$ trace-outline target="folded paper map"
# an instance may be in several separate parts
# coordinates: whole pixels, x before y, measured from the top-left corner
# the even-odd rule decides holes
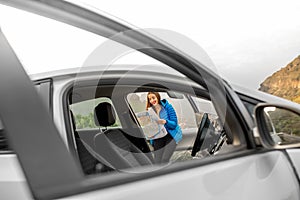
[[[158,116],[152,108],[149,108],[148,111],[144,111],[142,112],[136,113],[136,115],[140,124],[147,139],[155,139],[163,137],[167,134],[167,132],[163,124],[160,124],[156,121],[160,120]]]

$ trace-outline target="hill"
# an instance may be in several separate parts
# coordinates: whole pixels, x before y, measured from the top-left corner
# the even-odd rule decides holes
[[[260,86],[259,90],[268,93],[299,103],[300,103],[300,55],[296,58],[285,67],[282,68],[278,71],[274,73],[261,83]]]

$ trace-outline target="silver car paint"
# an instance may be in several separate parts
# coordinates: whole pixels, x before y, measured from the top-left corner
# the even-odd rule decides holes
[[[200,174],[196,177],[189,179],[194,176],[187,172],[179,172],[181,175],[170,175],[163,177],[154,178],[155,183],[151,184],[153,179],[144,181],[137,183],[132,183],[116,187],[117,190],[123,191],[133,190],[132,194],[127,197],[134,200],[134,197],[138,197],[137,193],[151,193],[152,189],[148,192],[146,187],[137,190],[137,187],[144,184],[150,186],[158,182],[162,191],[156,190],[159,195],[167,194],[164,188],[168,187],[173,182],[181,182],[175,187],[174,191],[181,191],[191,197],[198,194],[206,199],[252,199],[256,198],[261,199],[283,199],[281,197],[292,195],[292,197],[287,199],[298,199],[294,197],[299,197],[299,186],[293,170],[285,156],[280,151],[248,157],[231,160],[213,165],[205,166],[198,169],[192,169],[193,173]],[[80,79],[94,79],[98,77],[89,73],[85,76],[76,76],[73,72],[78,70],[66,70],[71,74],[67,75],[65,70],[56,73],[56,78],[54,75],[53,96],[53,110],[54,120],[63,140],[67,143],[64,114],[62,104],[63,92],[75,80],[80,81]],[[118,193],[112,192],[113,188],[101,190],[100,192],[92,192],[86,199],[96,199],[100,197],[104,199],[108,195],[109,199],[118,199],[119,194],[124,200],[126,195],[121,195],[119,191]],[[221,194],[210,192],[215,188],[201,187],[206,184],[203,180],[207,180],[211,179],[218,185],[228,185],[228,188],[224,187]],[[300,151],[296,149],[292,151],[287,151],[290,155],[294,164],[300,166],[300,159],[297,159]],[[274,102],[286,102],[280,98],[272,98],[272,96],[265,94],[270,102],[273,99]],[[290,184],[285,184],[286,188],[278,189],[273,188],[280,187],[278,183],[282,182],[281,178]],[[261,92],[252,91],[247,89],[248,95],[258,96]],[[196,194],[188,189],[194,185],[198,187],[193,189],[197,191]],[[236,172],[241,173],[237,180],[230,180],[236,177]],[[177,194],[171,197],[181,199],[181,195]],[[146,195],[143,199],[152,198],[156,196]],[[250,191],[262,191],[254,194],[248,194]],[[270,192],[271,187],[277,192]],[[296,168],[299,174],[300,168]],[[86,196],[78,195],[79,198]],[[242,195],[244,198],[237,198]],[[243,88],[239,87],[240,92]],[[215,173],[211,172],[215,169]],[[251,186],[251,190],[247,189]],[[223,177],[226,173],[226,178]],[[182,176],[185,177],[182,181]],[[211,176],[210,179],[206,177]],[[234,182],[237,181],[239,185]],[[221,186],[219,188],[221,191]]]
[[[295,176],[293,170],[284,154],[279,151],[276,151],[267,153],[243,157],[212,164],[192,169],[174,173],[128,184],[70,197],[72,199],[142,199],[161,199],[165,198],[180,199],[194,198],[213,199],[299,199],[299,185]],[[13,167],[11,173],[16,175],[14,180],[24,182],[24,176],[21,171],[15,157],[12,156],[2,160],[5,168],[4,172],[11,167],[11,164],[17,168]],[[63,121],[55,122],[65,142],[64,125],[61,103],[57,102],[57,104],[54,108],[54,114],[59,118]],[[62,96],[62,88],[66,85],[62,83],[62,85],[55,85],[54,94],[55,100]],[[21,189],[21,194],[27,197],[28,191]],[[1,194],[6,194],[4,189],[1,186]],[[9,199],[10,196],[2,196],[3,199]],[[288,151],[296,156],[297,152]],[[299,164],[299,159],[295,161]]]
[[[278,151],[268,153],[238,158],[196,168],[136,182],[80,195],[72,196],[66,199],[86,199],[95,200],[101,198],[107,200],[127,199],[136,200],[171,199],[175,200],[190,199],[230,200],[235,199],[245,200],[262,199],[270,199],[274,200],[291,199],[295,200],[299,199],[300,194],[299,185],[296,178],[293,174],[293,170],[285,156],[282,152]]]
[[[2,154],[0,157],[0,191],[1,199],[32,199],[31,192],[26,181],[26,179],[22,169],[18,160],[15,154]]]

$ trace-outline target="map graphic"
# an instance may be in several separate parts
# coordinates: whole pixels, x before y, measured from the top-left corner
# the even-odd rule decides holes
[[[155,139],[163,137],[168,134],[163,124],[160,124],[156,121],[160,120],[158,116],[152,108],[149,108],[148,111],[144,111],[142,112],[136,113],[136,115],[140,124],[147,139]]]

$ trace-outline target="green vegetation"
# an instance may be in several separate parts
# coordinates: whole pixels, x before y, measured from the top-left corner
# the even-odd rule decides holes
[[[97,128],[97,127],[94,122],[94,118],[93,113],[88,114],[90,115],[85,116],[78,114],[75,116],[76,126],[77,129],[92,128]]]
[[[95,125],[94,121],[94,117],[93,113],[89,113],[87,116],[81,115],[79,114],[75,115],[76,127],[77,129],[98,128],[99,128],[99,127]],[[116,123],[108,127],[120,127],[120,123],[118,119],[116,122]]]
[[[276,109],[276,111],[275,112],[271,112],[269,113],[275,128],[276,132],[278,133],[282,132],[288,134],[298,136],[300,136],[300,125],[299,120],[300,122],[300,117],[296,114],[286,110],[280,109]]]
[[[77,129],[81,129],[100,128],[95,124],[94,119],[94,109],[99,103],[104,102],[112,103],[110,99],[105,97],[103,97],[96,99],[92,99],[74,104],[73,103],[70,107],[74,115],[76,126]],[[119,120],[117,116],[116,123],[108,127],[120,127],[121,125],[120,121]]]

